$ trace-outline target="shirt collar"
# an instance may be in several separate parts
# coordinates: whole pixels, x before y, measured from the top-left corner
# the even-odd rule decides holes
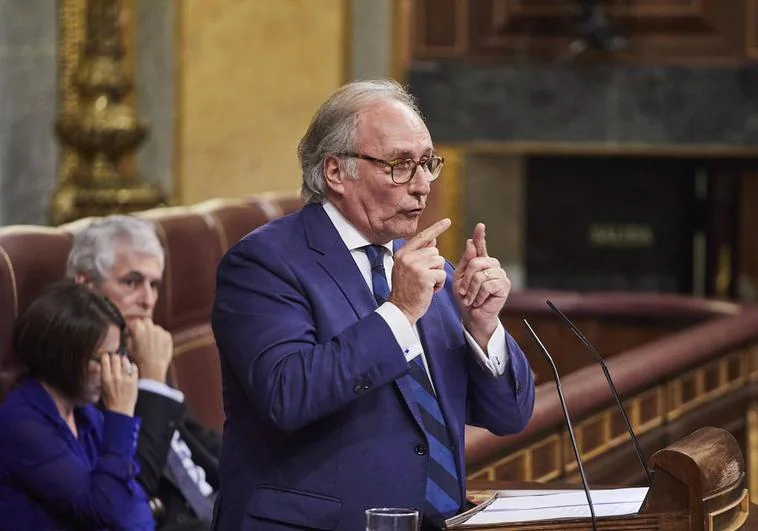
[[[22,394],[29,405],[40,412],[46,417],[57,423],[64,424],[63,420],[52,397],[37,379],[33,377],[27,377],[23,382],[19,384],[18,392]],[[96,413],[95,409],[91,407],[77,407],[73,408],[75,417],[77,419],[80,431],[87,431],[93,428],[95,421],[93,417]]]
[[[323,204],[323,208],[343,241],[350,251],[358,250],[372,243],[330,202],[326,200]],[[393,240],[382,245],[389,253],[391,257],[393,253]]]

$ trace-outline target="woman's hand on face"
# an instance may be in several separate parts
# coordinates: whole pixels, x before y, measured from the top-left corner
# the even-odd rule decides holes
[[[105,407],[111,411],[133,417],[138,391],[138,367],[125,356],[113,353],[103,353],[101,361],[102,400]]]

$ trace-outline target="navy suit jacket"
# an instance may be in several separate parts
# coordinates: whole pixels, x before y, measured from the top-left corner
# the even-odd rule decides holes
[[[246,236],[229,250],[219,265],[212,324],[220,352],[226,420],[222,444],[220,488],[213,528],[222,531],[299,528],[353,530],[365,528],[364,509],[371,507],[422,507],[429,454],[417,407],[404,377],[409,366],[388,325],[378,313],[372,293],[343,242],[321,205],[308,205],[298,212],[271,222]],[[438,292],[418,325],[435,389],[454,445],[462,498],[464,491],[464,424],[482,426],[499,435],[521,431],[531,416],[534,400],[534,384],[528,363],[515,341],[507,334],[508,365],[505,374],[497,379],[478,365],[465,339],[459,311],[452,294],[452,268],[448,263],[446,288]]]

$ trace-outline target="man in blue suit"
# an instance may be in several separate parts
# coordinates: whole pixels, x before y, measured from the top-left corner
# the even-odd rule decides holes
[[[498,261],[487,255],[484,224],[477,224],[455,271],[438,253],[435,239],[451,225],[446,218],[415,234],[431,185],[443,166],[412,97],[393,81],[367,81],[348,84],[334,93],[318,110],[299,146],[305,208],[261,227],[233,246],[220,263],[212,322],[221,357],[226,418],[221,459],[221,486],[215,509],[214,528],[221,531],[308,529],[358,530],[365,527],[364,511],[371,507],[416,507],[423,516],[424,526],[437,526],[460,510],[465,499],[464,424],[478,425],[498,434],[516,433],[526,427],[534,405],[534,382],[525,356],[497,318],[511,286]]]

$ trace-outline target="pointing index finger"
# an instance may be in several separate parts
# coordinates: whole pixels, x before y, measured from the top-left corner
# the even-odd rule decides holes
[[[417,234],[406,243],[405,248],[412,250],[424,248],[435,241],[437,237],[447,230],[451,225],[452,221],[448,218],[443,219],[438,221]]]

